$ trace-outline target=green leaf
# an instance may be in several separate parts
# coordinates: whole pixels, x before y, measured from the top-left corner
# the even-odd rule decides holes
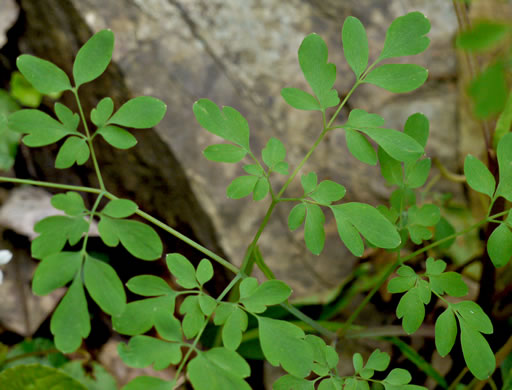
[[[241,176],[234,179],[230,184],[227,189],[227,197],[234,199],[240,199],[247,196],[252,193],[257,183],[259,178],[255,176]]]
[[[499,61],[489,66],[474,78],[468,88],[468,93],[474,102],[474,113],[478,119],[486,119],[494,116],[502,112],[505,106],[509,91],[506,80],[505,67],[503,62]]]
[[[265,147],[262,151],[262,158],[265,164],[271,169],[280,162],[284,160],[286,156],[286,150],[284,146],[281,141],[274,137],[270,138]]]
[[[19,365],[5,370],[0,373],[0,388],[7,390],[55,390],[87,390],[87,388],[61,370],[51,367],[44,366],[39,364],[28,364],[26,365]]]
[[[257,164],[249,164],[243,166],[244,171],[250,175],[257,176],[259,177],[264,175],[266,173],[265,172],[261,166]]]
[[[167,310],[158,310],[154,315],[154,319],[155,327],[159,335],[164,339],[168,341],[182,342],[183,338],[180,321],[173,316],[173,313]]]
[[[387,353],[379,351],[381,350],[379,349],[374,350],[368,359],[368,360],[365,366],[365,368],[378,371],[382,371],[386,370],[389,365],[390,361],[390,357]]]
[[[287,300],[292,291],[290,287],[283,282],[278,280],[268,280],[261,284],[248,295],[241,296],[240,302],[243,303],[247,310],[253,313],[260,313],[266,310],[266,307],[279,304]]]
[[[288,322],[264,317],[257,317],[259,326],[259,334],[261,346],[266,359],[271,365],[276,366],[281,365],[283,369],[292,375],[301,378],[307,377],[313,368],[313,354],[311,346],[304,339],[304,332],[298,327]]]
[[[182,356],[180,344],[172,343],[161,340],[151,337],[142,335],[138,335],[131,338],[128,344],[120,343],[117,348],[119,355],[125,364],[131,367],[142,368],[152,365],[155,370],[161,370],[166,368],[172,364],[178,364],[181,360]]]
[[[58,141],[69,134],[73,134],[73,132],[69,131],[65,126],[42,111],[30,109],[25,109],[10,114],[8,120],[8,126],[11,130],[22,133],[29,133],[23,138],[23,142],[30,147],[36,147],[49,145]]]
[[[59,368],[64,371],[87,388],[87,390],[117,390],[118,388],[115,378],[104,368],[99,363],[92,362],[86,367],[84,368],[85,360],[72,360]]]
[[[17,100],[21,105],[29,107],[36,108],[40,106],[43,96],[40,92],[35,89],[20,72],[16,71],[11,74],[10,83],[10,96]]]
[[[322,252],[325,242],[325,232],[324,228],[325,220],[325,216],[321,208],[317,205],[308,203],[306,206],[307,211],[306,216],[304,231],[304,236],[305,242],[307,247],[313,254],[318,255]]]
[[[258,281],[256,278],[252,277],[246,277],[248,278],[244,278],[240,284],[239,290],[240,294],[240,299],[244,299],[244,298],[248,297],[255,292],[258,287]]]
[[[141,129],[155,127],[163,118],[167,108],[166,104],[160,100],[156,98],[148,96],[139,96],[128,101],[121,106],[107,122],[107,124],[115,124],[126,127]]]
[[[389,372],[389,373],[383,381],[389,383],[393,385],[403,385],[407,384],[412,380],[412,376],[411,375],[407,370],[399,368],[396,368]]]
[[[416,162],[406,164],[406,177],[405,182],[407,186],[412,189],[415,189],[423,186],[428,178],[430,171],[431,166],[431,162],[430,157]]]
[[[304,194],[308,194],[315,190],[315,189],[317,185],[317,176],[315,172],[311,172],[307,174],[303,174],[301,177],[301,184],[304,190]]]
[[[277,163],[274,168],[273,171],[274,171],[283,175],[288,175],[289,173],[289,167],[288,163],[282,161],[278,163]]]
[[[354,369],[354,374],[358,374],[363,368],[364,364],[362,355],[359,353],[355,353],[352,358],[352,362]]]
[[[79,165],[83,165],[89,159],[90,155],[90,150],[86,140],[83,138],[73,136],[66,139],[66,140],[61,147],[57,155],[55,163],[55,167],[59,169],[63,169],[70,168],[75,162]]]
[[[115,199],[109,201],[105,207],[103,208],[101,212],[106,215],[113,218],[124,218],[128,217],[132,215],[136,212],[138,208],[137,204],[130,200],[126,199]]]
[[[265,177],[259,177],[254,187],[253,192],[253,198],[256,202],[257,201],[264,199],[267,195],[269,193],[270,187],[268,179]]]
[[[91,121],[99,128],[103,127],[111,116],[113,112],[114,108],[114,104],[111,98],[106,97],[101,100],[97,104],[96,108],[92,109],[90,115]]]
[[[417,278],[415,274],[414,276],[396,277],[390,280],[387,287],[388,292],[392,293],[401,293],[410,290],[416,284]]]
[[[361,109],[354,109],[350,111],[348,119],[346,123],[342,127],[354,128],[359,129],[359,128],[374,127],[380,127],[384,125],[385,121],[380,115],[376,114],[369,113]]]
[[[456,46],[462,49],[475,52],[483,51],[495,47],[502,39],[506,37],[510,29],[506,24],[497,23],[494,21],[479,21],[477,24],[473,25],[471,29],[463,32],[459,34],[456,40]]]
[[[209,316],[212,315],[215,310],[217,306],[217,301],[209,295],[202,294],[198,296],[198,302],[201,309],[201,310],[205,316]]]
[[[365,29],[362,23],[355,17],[350,16],[345,19],[342,31],[342,39],[344,55],[346,60],[358,79],[367,67],[369,54],[368,41]]]
[[[242,147],[247,151],[250,151],[249,142],[249,127],[247,121],[238,111],[231,107],[225,106],[221,111],[215,103],[208,99],[200,99],[194,103],[193,111],[198,122],[208,131],[227,140],[235,143]]]
[[[425,313],[424,305],[420,297],[418,288],[413,288],[403,295],[397,307],[396,314],[399,319],[403,318],[402,325],[407,334],[412,334],[420,327],[424,319]]]
[[[423,147],[411,137],[404,133],[392,129],[372,128],[362,128],[359,130],[371,138],[393,158],[399,161],[409,162],[417,160],[424,152]]]
[[[429,38],[425,36],[430,30],[430,22],[421,12],[411,12],[406,15],[396,18],[391,24],[386,33],[386,37],[383,49],[379,57],[379,60],[396,57],[415,55],[424,51],[428,46],[430,42]]]
[[[57,307],[51,319],[50,328],[51,332],[54,336],[56,347],[64,353],[71,353],[80,347],[83,338],[86,338],[89,334],[91,329],[86,299],[81,279],[78,273],[66,294]]]
[[[493,327],[492,323],[487,315],[478,304],[472,301],[464,301],[453,304],[453,307],[464,320],[465,324],[464,326],[468,326],[479,332],[487,334],[493,334]]]
[[[175,385],[175,381],[169,382],[159,378],[146,376],[138,376],[127,384],[121,388],[124,390],[145,390],[149,389],[154,390],[172,390]]]
[[[211,263],[208,259],[202,259],[197,267],[196,274],[196,278],[199,283],[202,287],[205,283],[212,279],[214,272],[213,267]]]
[[[182,255],[178,253],[173,253],[166,256],[166,260],[167,266],[172,274],[177,278],[176,282],[181,286],[187,289],[191,289],[200,287],[196,279],[196,271],[193,265],[187,258]]]
[[[455,229],[451,223],[445,218],[442,216],[440,220],[435,227],[435,232],[434,237],[435,241],[438,241],[447,238],[455,233]],[[439,249],[446,249],[450,247],[455,242],[455,238],[446,241],[439,245]]]
[[[401,240],[395,226],[375,208],[366,204],[353,202],[331,206],[334,215],[336,220],[340,217],[347,220],[369,241],[373,244],[381,248],[392,249],[400,245]]]
[[[328,205],[332,202],[338,201],[342,199],[345,195],[346,191],[345,187],[333,181],[325,180],[320,182],[316,188],[309,196],[317,202],[321,204]]]
[[[177,294],[169,285],[166,281],[161,278],[157,277],[153,275],[139,275],[130,279],[126,284],[129,290],[136,294],[144,296],[154,296],[167,295],[176,296]]]
[[[367,164],[372,165],[376,165],[377,161],[377,155],[374,148],[364,135],[360,134],[359,132],[349,128],[345,128],[345,135],[347,147],[352,155],[360,161]]]
[[[54,107],[55,112],[57,117],[68,130],[74,133],[77,129],[80,119],[77,113],[73,113],[69,108],[62,104],[57,102]]]
[[[461,341],[462,349],[465,361],[469,369],[474,376],[479,379],[482,380],[489,378],[496,368],[496,360],[494,354],[489,345],[481,333],[475,330],[472,327],[464,326],[462,321],[461,324]]]
[[[494,177],[486,166],[478,159],[470,154],[468,154],[465,159],[464,166],[464,172],[468,185],[474,190],[485,194],[492,198],[496,187],[496,183]]]
[[[64,211],[67,215],[74,216],[80,215],[86,210],[82,196],[76,192],[69,191],[64,194],[58,194],[54,195],[51,199],[51,203],[54,208]]]
[[[374,69],[364,78],[363,82],[373,84],[394,93],[403,93],[412,91],[424,84],[428,76],[428,70],[416,64],[385,64]]]
[[[135,137],[130,133],[124,129],[116,126],[111,125],[99,128],[96,133],[101,135],[107,143],[116,148],[124,150],[128,149],[136,145],[137,141]]]
[[[434,226],[439,222],[440,218],[440,210],[438,206],[434,204],[425,204],[419,208],[416,206],[409,207],[408,214],[409,219],[408,223],[412,225],[415,224],[423,226]]]
[[[362,257],[364,250],[364,244],[362,239],[358,231],[342,214],[338,213],[335,217],[338,232],[341,239],[345,245],[350,251],[353,254],[358,257]]]
[[[500,267],[505,266],[509,262],[512,257],[512,233],[508,227],[504,224],[500,224],[490,235],[487,244],[487,252],[495,267]]]
[[[380,165],[381,173],[384,178],[388,184],[400,186],[403,182],[403,175],[402,164],[398,161],[390,156],[382,147],[378,147],[378,153],[377,153]]]
[[[238,354],[225,348],[216,347],[211,349],[206,352],[198,354],[188,365],[188,375],[195,390],[250,390],[251,388],[244,379],[250,375],[250,367],[244,359]]]
[[[493,148],[496,149],[498,144],[502,137],[511,131],[512,125],[512,90],[508,96],[504,109],[498,118],[493,136]]]
[[[327,46],[321,37],[316,34],[309,34],[303,41],[298,52],[300,66],[308,83],[311,87],[319,102],[322,109],[324,110],[329,107],[336,106],[339,102],[339,98],[337,92],[332,89],[336,78],[336,65],[327,62],[328,56],[328,51]]]
[[[436,348],[439,354],[443,357],[449,354],[453,347],[456,340],[457,332],[457,325],[454,313],[449,306],[437,319],[435,325],[435,342]]]
[[[208,160],[212,161],[230,163],[236,163],[242,160],[246,156],[247,152],[246,150],[235,145],[229,144],[215,144],[207,147],[203,152],[203,153]]]
[[[68,77],[64,71],[52,63],[34,56],[24,54],[18,57],[16,61],[17,67],[30,84],[42,94],[50,94],[59,93],[71,89],[71,85]]]
[[[498,145],[497,152],[497,156],[499,168],[499,182],[498,187],[496,193],[497,196],[501,196],[508,200],[508,201],[512,201],[512,133],[508,133],[507,135],[503,136]]]
[[[114,219],[102,215],[98,228],[101,237],[105,244],[109,246],[116,246],[120,240],[129,253],[138,258],[144,260],[155,260],[161,257],[163,246],[160,238],[153,228],[143,223],[134,220]]]
[[[424,149],[426,146],[429,134],[429,123],[428,119],[424,114],[420,113],[416,113],[409,116],[405,124],[404,129],[404,133],[415,139]]]
[[[248,317],[246,313],[239,308],[235,306],[231,314],[227,319],[224,324],[222,331],[222,338],[224,346],[228,349],[234,351],[238,348],[242,340],[242,336],[243,332],[247,329],[248,323]]]
[[[114,269],[106,263],[87,255],[83,272],[85,285],[89,294],[104,312],[113,316],[120,315],[126,306],[126,295],[122,283]]]
[[[317,99],[313,96],[306,92],[296,88],[283,88],[281,91],[281,95],[287,103],[294,108],[302,110],[320,110],[322,109]]]
[[[111,60],[114,44],[114,35],[111,30],[102,30],[95,34],[81,47],[76,56],[73,66],[73,75],[76,89],[83,84],[91,81],[97,78],[104,72]]]
[[[446,272],[438,276],[430,275],[429,276],[430,283],[432,290],[439,294],[443,294],[445,291],[449,296],[460,297],[465,296],[468,292],[468,288],[466,284],[463,280],[461,275],[455,272]]]
[[[295,206],[292,209],[289,214],[288,219],[288,225],[290,230],[293,231],[295,230],[302,225],[305,219],[306,213],[306,206],[304,203],[300,203]]]
[[[447,264],[442,260],[435,260],[434,258],[430,257],[429,257],[426,262],[426,275],[431,276],[439,275],[443,273],[445,271]]]
[[[32,289],[33,293],[40,296],[48,294],[56,289],[64,286],[73,279],[78,270],[81,265],[82,256],[80,252],[59,252],[44,258],[35,271],[32,283]]]
[[[315,390],[314,382],[306,380],[307,379],[297,378],[291,375],[284,375],[275,382],[272,387],[273,390]]]
[[[185,299],[180,307],[180,313],[185,314],[184,318],[182,322],[183,331],[187,339],[190,339],[197,335],[202,328],[205,322],[205,318],[200,305],[198,296],[189,295]]]

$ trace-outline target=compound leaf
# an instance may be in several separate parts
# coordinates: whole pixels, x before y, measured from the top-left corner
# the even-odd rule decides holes
[[[412,91],[424,84],[428,76],[428,70],[416,64],[385,64],[374,69],[364,78],[364,82],[367,83],[373,84],[394,93],[403,93]]]
[[[368,47],[368,41],[365,29],[362,23],[355,17],[350,16],[345,19],[342,31],[342,39],[344,55],[346,60],[358,79],[366,68],[368,63],[369,50]]]
[[[107,122],[107,124],[116,124],[121,126],[140,129],[153,127],[159,123],[164,117],[167,107],[164,102],[156,98],[148,96],[139,96],[128,101],[122,105],[119,109]]]
[[[81,47],[76,56],[73,66],[73,75],[76,88],[83,84],[91,81],[97,78],[104,72],[111,60],[114,44],[114,35],[111,30],[102,30],[95,34]]]
[[[470,154],[468,154],[465,159],[464,166],[464,172],[468,185],[473,189],[478,192],[483,193],[487,195],[492,198],[496,187],[496,183],[494,177],[486,166],[478,159]]]
[[[396,18],[391,24],[386,33],[386,37],[383,49],[379,57],[379,60],[396,57],[415,55],[424,51],[428,46],[430,42],[429,38],[425,36],[430,30],[430,22],[421,12],[411,12],[406,15]]]
[[[68,77],[64,71],[52,63],[31,55],[23,54],[17,58],[16,63],[19,70],[30,84],[42,94],[53,94],[62,92],[71,89],[71,85]]]

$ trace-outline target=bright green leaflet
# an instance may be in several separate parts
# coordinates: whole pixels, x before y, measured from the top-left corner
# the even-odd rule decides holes
[[[365,29],[361,22],[355,17],[350,16],[345,19],[342,31],[342,38],[344,55],[346,60],[358,79],[367,67],[368,63],[369,50],[368,47],[368,42]]]
[[[137,140],[132,134],[125,130],[117,126],[110,125],[99,128],[96,133],[102,136],[106,142],[112,146],[122,150],[131,148],[137,144]]]
[[[212,161],[230,163],[235,163],[240,161],[247,155],[247,151],[235,145],[229,144],[215,144],[207,147],[203,152],[204,155],[208,160]]]
[[[293,107],[297,109],[304,110],[321,110],[320,104],[315,97],[306,92],[296,88],[283,88],[281,91],[281,95],[288,104]]]
[[[36,89],[43,94],[49,94],[62,92],[71,89],[71,85],[69,79],[64,71],[52,63],[48,61],[29,55],[22,55],[17,58],[16,63],[17,67],[30,84]]]
[[[428,76],[428,71],[424,68],[418,65],[412,64],[385,64],[374,69],[365,77],[364,82],[373,84],[394,93],[401,93],[410,92],[418,88],[425,83]]]
[[[181,361],[182,355],[179,344],[171,343],[148,336],[140,335],[131,338],[128,344],[122,343],[118,345],[118,352],[123,361],[131,367],[142,368],[152,365],[155,370],[161,370],[172,364],[177,364]]]
[[[37,268],[33,278],[32,287],[33,293],[40,296],[48,294],[56,289],[64,286],[73,279],[82,263],[82,256],[80,252],[58,252],[43,259]]]
[[[499,182],[498,187],[496,193],[497,196],[502,196],[509,201],[512,201],[512,133],[507,133],[501,140],[498,145],[497,154],[499,169]]]
[[[78,165],[82,165],[87,162],[90,156],[90,152],[89,148],[85,139],[78,137],[68,137],[61,147],[57,155],[55,163],[55,167],[59,169],[64,169],[69,168],[76,163]]]
[[[0,373],[0,388],[12,390],[46,390],[50,389],[61,390],[85,390],[87,388],[61,370],[51,367],[44,366],[39,364],[31,364],[29,365],[21,365],[5,370]]]
[[[51,200],[52,206],[60,210],[64,211],[67,215],[74,216],[80,215],[86,211],[85,205],[82,196],[76,192],[68,191],[67,193],[63,193],[54,195]]]
[[[464,171],[468,185],[474,190],[485,194],[492,198],[496,187],[496,183],[494,177],[485,165],[478,159],[469,154],[465,157]]]
[[[500,267],[504,266],[509,262],[512,257],[512,231],[504,224],[502,224],[493,231],[489,237],[487,244],[487,252],[495,267]]]
[[[478,119],[486,119],[494,116],[503,111],[509,91],[507,85],[505,75],[505,68],[503,62],[496,62],[488,67],[480,73],[477,77],[473,79],[468,89],[468,93],[472,98],[474,102],[474,112]]]
[[[120,107],[107,122],[107,124],[111,124],[134,128],[138,129],[154,127],[156,125],[162,120],[165,114],[167,106],[160,100],[156,98],[148,96],[141,96],[129,100]]]
[[[457,47],[466,50],[474,51],[476,52],[491,49],[497,45],[506,36],[510,29],[508,25],[487,21],[480,21],[469,30],[462,33],[457,36],[456,43]]]
[[[174,387],[175,381],[169,382],[159,378],[146,376],[140,376],[131,381],[127,385],[123,386],[122,390],[145,390],[149,389],[154,390],[170,390]]]

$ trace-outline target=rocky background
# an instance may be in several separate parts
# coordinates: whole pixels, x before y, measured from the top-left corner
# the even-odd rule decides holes
[[[19,53],[30,53],[52,61],[70,73],[75,52],[95,32],[109,27],[115,34],[114,64],[104,76],[81,90],[87,112],[104,96],[112,96],[117,107],[132,96],[151,95],[161,99],[169,105],[165,118],[154,130],[136,131],[139,144],[132,152],[114,151],[105,144],[98,145],[99,157],[108,188],[121,196],[132,198],[146,211],[170,224],[236,264],[240,263],[268,205],[268,200],[256,203],[250,199],[234,200],[226,198],[225,189],[232,179],[242,173],[241,166],[213,163],[202,157],[201,150],[218,140],[198,126],[192,112],[192,104],[199,98],[210,98],[218,104],[233,106],[247,118],[251,129],[251,144],[254,151],[259,152],[271,136],[279,138],[288,149],[287,160],[292,168],[300,161],[322,128],[319,113],[297,111],[286,105],[280,94],[282,87],[308,88],[297,62],[297,50],[303,38],[311,32],[318,32],[329,45],[329,60],[337,65],[338,76],[335,86],[342,97],[350,88],[355,78],[342,56],[341,25],[349,14],[358,17],[367,28],[371,58],[376,58],[384,42],[386,28],[394,18],[415,10],[423,12],[431,21],[431,45],[425,53],[408,60],[429,68],[429,79],[423,87],[412,93],[396,95],[367,84],[357,89],[339,120],[344,121],[349,109],[360,108],[383,115],[389,127],[401,129],[410,113],[423,112],[430,120],[430,138],[426,154],[440,160],[450,171],[460,172],[464,155],[468,152],[481,156],[480,134],[471,120],[464,95],[464,69],[459,64],[452,44],[458,25],[451,0],[437,0],[80,0],[0,0],[0,81],[5,88]],[[328,217],[326,246],[321,256],[311,255],[305,248],[301,230],[291,233],[287,227],[288,206],[280,204],[259,243],[265,260],[277,276],[291,285],[297,298],[331,291],[348,277],[356,261],[339,241],[334,221]],[[335,180],[347,188],[347,200],[384,204],[390,192],[380,175],[379,169],[361,164],[347,152],[343,133],[333,132],[313,155],[302,172],[316,171],[321,179]],[[14,170],[17,176],[82,185],[95,185],[95,178],[91,166],[64,173],[53,168],[56,149],[32,150],[23,147]],[[3,226],[21,237],[30,237],[32,219],[21,225],[29,202],[18,202],[17,208],[12,204],[23,195],[3,189],[4,206],[0,214]],[[507,18],[510,7],[498,1],[476,1],[471,12],[475,15]],[[33,324],[25,318],[26,327],[11,329],[29,336],[53,308],[51,302]],[[441,192],[451,192],[459,200],[466,201],[461,184],[445,183],[435,188]],[[24,276],[18,276],[18,287],[28,288],[33,265],[25,252]],[[17,305],[1,299],[0,320],[4,324],[17,322],[8,319]],[[35,208],[48,210],[48,193],[42,190]],[[188,250],[169,237],[166,242],[168,252]],[[229,276],[219,270],[218,282],[220,289]],[[289,187],[290,197],[300,192],[299,183]],[[0,296],[4,296],[8,283],[0,287]],[[6,271],[7,278],[17,274],[14,269]],[[63,96],[64,101],[73,106],[70,96]],[[284,182],[276,178],[276,189]],[[54,103],[46,99],[42,102],[50,106]],[[200,257],[188,249],[190,256]]]

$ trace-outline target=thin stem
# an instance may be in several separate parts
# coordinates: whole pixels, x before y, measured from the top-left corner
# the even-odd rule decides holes
[[[325,129],[330,128],[332,124],[335,120],[344,106],[355,90],[362,82],[362,81],[358,79],[354,84],[343,100],[340,104],[335,112],[325,127]]]
[[[73,88],[72,91],[75,97],[79,111],[85,131],[87,138],[87,140],[91,154],[91,156],[93,163],[96,175],[98,179],[99,185],[102,190],[106,190],[103,180],[99,166],[96,157],[91,136],[80,101],[77,88]]]
[[[7,182],[19,184],[30,185],[67,190],[99,194],[103,191],[95,188],[88,187],[69,185],[50,182],[46,182],[26,179],[13,178],[0,176],[0,182]]]
[[[94,214],[100,203],[100,202],[104,195],[103,191],[102,193],[100,193],[95,202],[91,210],[90,211],[90,216],[89,220],[87,233],[84,238],[82,246],[82,259],[86,254],[86,249],[89,236],[89,232],[94,218]]]
[[[455,379],[450,385],[448,388],[448,390],[455,390],[457,386],[461,381],[467,373],[469,371],[468,367],[464,367],[457,377]],[[469,385],[468,388],[470,388]]]
[[[304,314],[298,309],[292,305],[288,303],[281,303],[280,306],[287,310],[287,311],[319,333],[336,343],[337,338],[337,334],[327,329],[321,325],[316,321],[311,319],[311,318]]]

